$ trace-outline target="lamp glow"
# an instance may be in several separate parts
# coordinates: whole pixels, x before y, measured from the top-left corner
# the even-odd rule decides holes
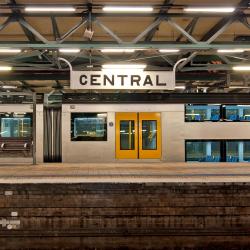
[[[131,53],[135,52],[135,49],[102,49],[101,52],[106,53]]]
[[[203,12],[207,13],[205,12],[220,13],[231,13],[235,11],[235,8],[233,7],[188,7],[183,9],[185,10],[183,11],[188,12]]]
[[[242,53],[245,51],[242,49],[220,49],[216,51],[219,53]]]
[[[186,86],[175,86],[175,89],[180,89],[185,90],[186,88]]]
[[[148,6],[148,7],[132,6],[104,6],[102,10],[106,12],[152,12],[153,10],[153,8]]]
[[[12,69],[12,67],[8,66],[0,66],[0,71],[11,71]]]
[[[25,11],[28,12],[74,12],[77,10],[73,7],[52,7],[48,6],[44,7],[37,7],[31,6],[29,7],[25,7]]]
[[[160,49],[159,52],[162,53],[176,53],[180,51],[179,49]]]
[[[63,48],[58,50],[60,51],[58,52],[65,53],[79,53],[80,51],[80,49],[74,48]]]
[[[250,71],[250,65],[245,65],[241,66],[234,66],[233,69],[235,71]]]
[[[103,67],[101,68],[106,69],[145,69],[147,65],[145,64],[105,64],[101,66]]]
[[[20,53],[21,51],[21,49],[17,49],[5,48],[0,48],[0,53]]]

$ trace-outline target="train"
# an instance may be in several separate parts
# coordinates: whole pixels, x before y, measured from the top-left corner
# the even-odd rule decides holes
[[[30,104],[0,104],[0,124],[1,128],[0,141],[0,163],[25,163],[31,162],[34,157],[37,163],[49,162],[80,163],[102,162],[106,163],[113,162],[250,162],[250,104],[228,104],[210,103],[206,104],[176,103],[64,103],[57,107],[47,107],[41,103],[37,103],[34,116],[33,112],[34,106]]]

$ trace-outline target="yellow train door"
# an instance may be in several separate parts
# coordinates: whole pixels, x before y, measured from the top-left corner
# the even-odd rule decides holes
[[[116,158],[119,159],[134,159],[138,158],[138,122],[137,113],[116,113]]]
[[[148,113],[116,113],[116,159],[160,159],[161,157],[161,117],[160,113]]]

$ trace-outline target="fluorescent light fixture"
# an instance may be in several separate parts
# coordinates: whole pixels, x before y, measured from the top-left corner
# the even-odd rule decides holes
[[[250,71],[250,65],[243,65],[241,66],[235,66],[234,65],[233,70],[238,71]]]
[[[216,51],[219,53],[242,53],[245,51],[242,49],[220,49]]]
[[[162,53],[176,53],[180,51],[179,49],[160,49],[159,52]]]
[[[135,49],[102,49],[101,52],[106,53],[131,53],[135,52]]]
[[[21,51],[21,49],[17,49],[5,48],[0,48],[0,53],[20,53]]]
[[[80,51],[80,49],[74,48],[63,48],[59,49],[59,52],[64,53],[79,53]]]
[[[231,13],[235,11],[235,8],[233,7],[188,7],[183,9],[185,10],[183,11],[188,12],[204,12],[221,13]]]
[[[175,89],[183,89],[183,90],[187,88],[184,86],[175,86]]]
[[[249,89],[250,87],[244,86],[229,86],[229,89]]]
[[[153,8],[149,6],[104,6],[102,10],[106,12],[152,12],[153,10]]]
[[[1,87],[4,89],[16,89],[17,87],[18,86],[9,85],[5,85]]]
[[[8,66],[0,66],[0,71],[11,71],[12,69],[12,67]]]
[[[77,10],[73,7],[61,7],[51,6],[41,7],[31,6],[29,7],[25,7],[25,11],[28,12],[73,12]]]
[[[145,64],[105,64],[101,66],[103,67],[101,68],[106,69],[145,69],[147,65]]]

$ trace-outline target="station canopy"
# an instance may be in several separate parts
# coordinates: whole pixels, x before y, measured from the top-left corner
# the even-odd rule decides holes
[[[68,65],[58,58],[63,58],[70,62],[74,70],[81,71],[101,71],[104,64],[132,65],[143,64],[148,71],[171,71],[178,60],[187,58],[176,67],[176,86],[174,90],[160,90],[164,92],[193,93],[199,92],[214,93],[248,93],[250,89],[250,7],[249,0],[165,0],[109,1],[95,0],[91,1],[77,0],[72,1],[64,0],[5,0],[0,2],[0,91],[33,91],[37,93],[48,93],[54,90],[64,93],[71,93],[70,84],[70,74]],[[78,92],[87,92],[92,91],[83,89]],[[123,92],[131,92],[131,90],[116,90]],[[139,92],[144,90],[134,90]]]

